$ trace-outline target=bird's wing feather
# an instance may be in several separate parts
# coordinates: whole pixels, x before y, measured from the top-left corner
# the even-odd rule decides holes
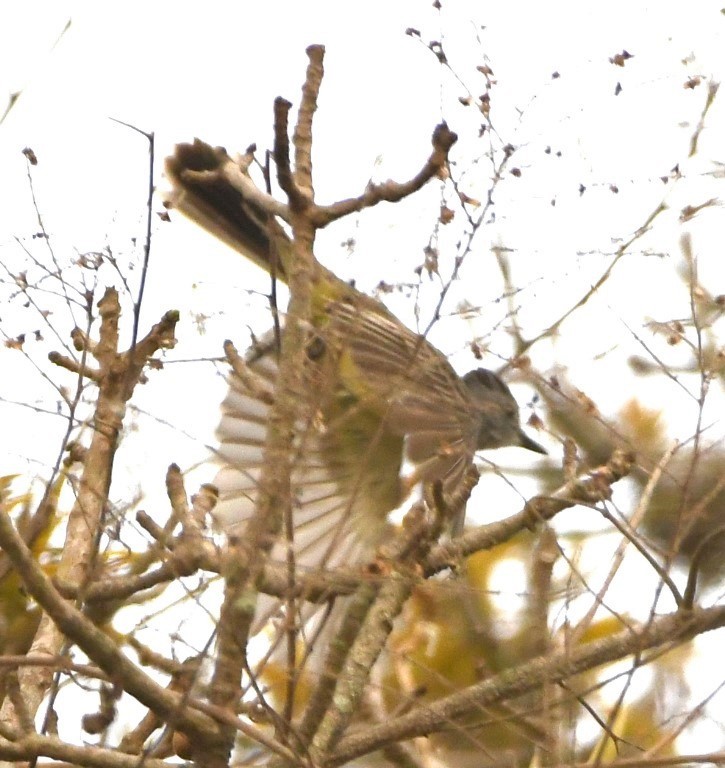
[[[375,543],[371,535],[376,527],[384,529],[384,520],[390,509],[370,509],[370,494],[352,494],[351,487],[357,468],[342,461],[330,461],[329,454],[339,456],[338,437],[330,426],[320,425],[311,419],[297,425],[296,448],[291,479],[295,538],[292,547],[297,565],[302,569],[332,568],[342,563],[348,564],[344,542],[351,538],[373,545],[366,547],[369,556]],[[226,531],[241,527],[254,512],[264,457],[266,430],[271,404],[249,389],[233,372],[229,377],[229,389],[221,408],[222,414],[217,433],[220,443],[216,454],[222,466],[215,479],[220,494],[215,514],[218,525]],[[255,356],[248,362],[254,372],[273,386],[277,371],[274,352]],[[383,474],[379,485],[397,488],[399,467],[381,465],[378,471]],[[286,545],[279,545],[273,553],[273,559],[285,562]],[[370,518],[375,518],[376,526],[370,524]]]
[[[421,478],[429,480],[442,480],[448,491],[454,489],[475,455],[477,429],[476,406],[467,389],[446,358],[423,337],[409,330],[394,318],[373,312],[347,301],[332,304],[329,311],[341,328],[339,332],[344,341],[343,355],[348,354],[352,369],[344,379],[351,389],[357,388],[359,398],[377,412],[389,430],[406,437],[408,458],[417,464],[423,464]]]

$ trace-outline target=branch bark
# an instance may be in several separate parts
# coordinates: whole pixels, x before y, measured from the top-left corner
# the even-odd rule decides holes
[[[336,751],[322,763],[326,767],[338,766],[381,748],[386,745],[429,734],[449,728],[450,722],[476,713],[481,708],[535,691],[547,683],[554,683],[606,663],[622,659],[629,655],[670,645],[675,646],[700,634],[725,626],[725,605],[712,608],[682,611],[663,616],[638,629],[626,629],[610,637],[584,644],[572,650],[568,649],[556,654],[541,657],[507,670],[495,676],[405,715],[341,740]]]

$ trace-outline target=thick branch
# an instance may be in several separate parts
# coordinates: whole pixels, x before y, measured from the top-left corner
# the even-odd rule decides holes
[[[293,236],[293,256],[286,275],[291,297],[288,308],[288,319],[282,336],[279,373],[269,419],[256,510],[245,529],[244,537],[230,537],[222,568],[225,581],[225,591],[218,627],[217,657],[211,685],[212,701],[219,706],[234,707],[241,696],[241,676],[246,666],[246,643],[254,616],[257,584],[273,542],[292,515],[291,478],[294,428],[305,406],[298,394],[303,391],[302,378],[306,365],[306,332],[312,312],[312,291],[314,226],[305,215],[307,202],[298,189],[290,168],[288,126],[289,101],[279,98],[275,100],[275,157],[280,185],[289,198]],[[230,748],[232,732],[227,732]]]
[[[281,97],[277,97],[274,102],[274,156],[277,169],[277,178],[282,190],[288,197],[291,205],[299,207],[303,201],[300,197],[294,181],[291,167],[288,124],[289,126],[289,114],[292,104],[287,100]]]
[[[151,356],[160,348],[172,345],[178,313],[169,312],[134,349],[125,353],[118,353],[120,306],[117,291],[109,287],[97,305],[101,320],[98,343],[86,350],[95,357],[99,365],[98,374],[92,375],[100,388],[94,414],[91,444],[83,456],[83,470],[75,503],[69,515],[64,546],[57,570],[58,579],[82,589],[93,569],[99,532],[103,529],[103,517],[107,502],[112,470],[127,403]],[[29,712],[35,714],[52,681],[52,671],[40,667],[20,670],[19,679],[23,699]],[[65,642],[64,638],[44,616],[29,652],[57,655]],[[0,719],[12,719],[11,702],[5,701]],[[83,339],[76,334],[73,341],[80,343]]]
[[[0,740],[0,759],[17,763],[21,761],[33,761],[40,757],[44,757],[65,762],[69,764],[91,768],[137,768],[141,764],[146,768],[169,768],[169,762],[144,756],[141,761],[138,755],[123,754],[114,749],[94,746],[89,744],[73,745],[67,743],[56,736],[25,734],[21,739],[11,742]]]
[[[62,636],[77,644],[92,661],[111,678],[117,681],[124,689],[167,721],[172,721],[188,729],[200,738],[206,738],[215,733],[215,723],[199,713],[182,706],[180,698],[161,687],[145,674],[117,648],[115,641],[97,627],[58,593],[15,529],[9,516],[3,513],[0,517],[0,546],[7,555],[22,578],[26,590],[39,604],[57,627]]]
[[[293,142],[295,150],[295,182],[301,196],[310,203],[314,201],[314,191],[312,171],[312,126],[314,115],[317,109],[318,98],[324,71],[323,65],[325,50],[323,45],[310,45],[306,50],[309,62],[306,74]]]
[[[608,662],[613,662],[634,653],[638,653],[674,642],[680,643],[700,634],[725,626],[725,607],[719,606],[713,608],[670,614],[654,620],[637,631],[626,629],[613,636],[592,642],[552,655],[539,657],[495,676],[382,725],[371,727],[360,733],[342,740],[333,756],[325,762],[325,766],[337,766],[369,753],[390,743],[430,734],[448,728],[452,722],[479,712],[481,708],[537,690],[545,683],[560,681]]]
[[[74,374],[90,380],[98,384],[101,380],[101,372],[96,369],[91,368],[72,358],[66,356],[56,351],[49,352],[48,358],[51,363],[67,370]]]

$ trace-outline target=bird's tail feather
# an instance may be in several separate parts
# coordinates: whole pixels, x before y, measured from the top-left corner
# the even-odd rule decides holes
[[[272,264],[275,253],[270,240],[271,222],[262,208],[246,198],[230,181],[227,175],[230,167],[235,167],[234,162],[222,147],[214,147],[197,139],[192,143],[177,144],[174,153],[166,159],[165,172],[173,190],[167,195],[166,206],[179,211],[200,226],[251,260],[266,271],[285,281],[283,258]],[[289,243],[278,224],[274,231],[278,234],[275,245],[279,248],[280,242],[289,247]],[[235,171],[242,174],[237,165]]]

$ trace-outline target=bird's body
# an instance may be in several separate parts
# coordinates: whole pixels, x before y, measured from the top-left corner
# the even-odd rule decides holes
[[[370,556],[385,534],[388,514],[398,506],[416,483],[440,482],[444,496],[454,494],[478,450],[513,445],[544,451],[520,429],[517,403],[504,383],[494,373],[479,368],[460,378],[444,356],[423,337],[404,326],[382,303],[361,293],[315,261],[313,268],[313,318],[307,341],[307,364],[299,400],[305,403],[302,419],[296,427],[296,458],[292,477],[295,561],[298,567],[314,568],[359,563]],[[230,181],[236,167],[225,151],[198,141],[180,145],[167,161],[167,174],[175,188],[170,204],[284,281],[292,256],[291,243],[279,224]],[[253,511],[262,463],[268,413],[274,393],[277,347],[273,338],[252,352],[247,364],[262,385],[254,388],[232,372],[219,426],[221,469],[216,481],[221,494],[215,515],[225,529],[242,524]],[[402,475],[405,462],[413,466],[412,477]],[[236,169],[245,184],[249,177]]]

